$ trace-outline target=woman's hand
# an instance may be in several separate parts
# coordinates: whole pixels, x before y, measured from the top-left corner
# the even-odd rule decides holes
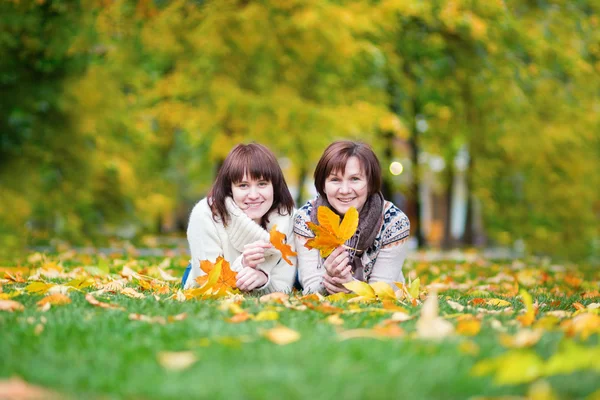
[[[324,266],[328,275],[332,277],[336,276],[341,277],[346,275],[349,267],[351,268],[351,264],[349,264],[349,256],[344,247],[338,246],[327,258],[324,263]]]
[[[265,261],[264,253],[265,249],[271,248],[273,246],[269,243],[264,241],[257,241],[252,243],[251,243],[244,246],[244,250],[242,254],[242,266],[245,267],[256,268]]]
[[[237,275],[236,285],[240,290],[245,291],[250,291],[256,288],[264,286],[268,282],[268,278],[265,272],[251,267],[244,267]]]
[[[350,293],[351,291],[347,289],[343,286],[343,283],[349,282],[353,280],[352,274],[349,274],[344,277],[332,277],[327,274],[323,275],[323,285],[329,294],[344,293]]]

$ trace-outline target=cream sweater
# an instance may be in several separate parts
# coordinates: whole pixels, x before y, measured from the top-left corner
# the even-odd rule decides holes
[[[226,205],[230,218],[227,228],[220,222],[215,222],[206,197],[196,204],[191,213],[187,231],[187,236],[191,254],[192,268],[184,287],[185,289],[197,287],[196,278],[205,274],[200,268],[200,260],[207,260],[214,262],[218,256],[222,256],[230,263],[232,271],[239,272],[242,268],[242,253],[245,245],[260,240],[269,242],[269,232],[249,218],[235,203],[232,198],[227,198]],[[294,265],[290,265],[282,259],[281,253],[273,248],[265,250],[265,261],[258,268],[266,273],[269,279],[266,285],[253,291],[260,293],[279,292],[291,292],[296,272],[296,257],[290,257]],[[292,238],[293,226],[292,215],[280,215],[276,210],[269,215],[268,231],[277,224],[277,230],[286,234],[290,245],[294,248],[294,242]]]

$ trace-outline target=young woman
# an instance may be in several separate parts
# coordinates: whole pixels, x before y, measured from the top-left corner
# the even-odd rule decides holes
[[[205,274],[200,268],[200,261],[207,260],[214,262],[218,256],[223,256],[237,274],[237,286],[240,290],[248,292],[253,291],[264,293],[279,291],[287,292],[291,290],[295,278],[296,268],[282,260],[281,253],[270,244],[269,232],[273,225],[277,225],[277,230],[286,234],[290,241],[293,229],[293,200],[275,156],[264,146],[254,143],[246,145],[240,144],[233,148],[226,158],[207,197],[196,204],[191,213],[187,233],[191,254],[191,262],[183,278],[184,289],[197,287],[196,278]]]
[[[305,293],[313,293],[332,294],[340,292],[350,292],[342,285],[352,280],[359,280],[369,282],[383,281],[391,284],[404,281],[402,266],[406,256],[406,241],[409,235],[410,227],[409,221],[405,214],[389,201],[385,201],[381,193],[381,169],[378,159],[370,147],[364,143],[348,141],[339,141],[331,144],[324,152],[315,169],[314,178],[318,196],[310,201],[297,211],[294,223],[294,233],[298,262],[299,279]],[[358,229],[352,238],[347,241],[345,245],[357,250],[347,250],[342,246],[337,247],[325,260],[321,258],[318,250],[314,249],[309,250],[303,245],[314,235],[307,225],[309,221],[318,224],[317,211],[319,206],[326,206],[342,217],[352,206],[359,211]]]

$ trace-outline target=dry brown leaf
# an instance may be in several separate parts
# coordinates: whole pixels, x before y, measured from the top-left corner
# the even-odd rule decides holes
[[[145,296],[141,293],[137,292],[135,289],[128,287],[124,288],[119,292],[122,294],[132,298],[141,299],[145,298]]]
[[[121,307],[113,304],[101,302],[99,301],[90,294],[86,294],[85,298],[91,305],[103,308],[112,309],[125,310]]]
[[[182,351],[180,352],[160,352],[157,354],[157,358],[160,365],[164,368],[168,370],[177,371],[181,371],[187,369],[199,360],[193,351]]]
[[[280,326],[267,330],[264,334],[265,337],[272,342],[279,345],[286,345],[295,342],[299,340],[301,336],[297,331],[291,329],[284,326]]]

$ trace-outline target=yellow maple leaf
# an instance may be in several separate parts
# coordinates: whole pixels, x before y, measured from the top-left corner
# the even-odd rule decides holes
[[[344,287],[348,289],[362,297],[368,299],[373,299],[376,297],[376,293],[374,289],[368,284],[364,282],[356,280],[354,280],[343,284]]]
[[[343,244],[354,235],[358,226],[359,213],[353,206],[347,211],[341,223],[340,222],[340,217],[327,207],[321,205],[317,211],[317,218],[319,225],[310,222],[306,223],[309,228],[315,234],[314,238],[310,239],[305,243],[305,247],[309,249],[318,249],[322,257],[327,257],[337,247]]]
[[[203,294],[209,291],[212,293],[217,293],[226,291],[228,289],[236,289],[236,281],[237,273],[231,270],[229,262],[225,260],[222,256],[218,256],[214,263],[207,260],[200,260],[200,267],[206,274],[206,275],[196,278],[196,282],[200,285]]]
[[[272,229],[270,231],[270,242],[275,248],[281,252],[283,258],[289,265],[293,265],[292,261],[287,256],[294,256],[298,254],[296,252],[292,251],[291,246],[287,244],[287,238],[285,234],[280,232],[276,230],[277,225],[273,225]]]

